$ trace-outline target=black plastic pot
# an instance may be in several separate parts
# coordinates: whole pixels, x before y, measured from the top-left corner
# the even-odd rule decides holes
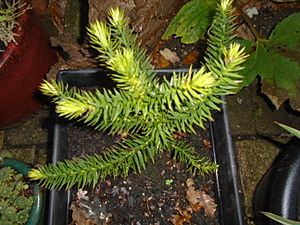
[[[243,214],[244,216],[240,195],[240,190],[238,180],[238,176],[236,168],[235,157],[231,139],[227,114],[225,105],[222,105],[222,111],[215,113],[214,120],[215,120],[211,125],[210,133],[211,132],[213,148],[213,156],[216,163],[219,164],[219,169],[216,174],[216,185],[215,189],[217,202],[219,211],[219,217],[220,225],[243,225],[244,223]],[[70,196],[70,192],[53,190],[50,192],[48,218],[48,225],[67,225],[70,217],[69,212]],[[87,70],[65,71],[61,71],[58,75],[58,79],[72,86],[86,87],[95,86],[100,86],[103,84],[103,80],[99,78],[104,76],[105,72],[104,70],[96,69],[85,69]],[[52,157],[52,163],[56,163],[56,162],[67,158],[68,152],[68,147],[66,131],[64,124],[57,122],[54,128],[54,143]],[[158,72],[162,72],[165,74],[172,74],[174,70],[158,70]],[[182,69],[184,70],[175,70],[183,72],[188,70]]]
[[[254,196],[253,206],[256,225],[277,225],[280,224],[268,218],[261,213],[262,211],[274,213],[288,219],[295,220],[299,220],[300,198],[300,176],[299,178],[300,170],[300,144],[299,140],[294,139],[286,146],[285,146],[276,158],[270,168],[262,178],[257,186]]]

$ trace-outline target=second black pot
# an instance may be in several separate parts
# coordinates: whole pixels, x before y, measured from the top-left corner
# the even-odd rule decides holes
[[[270,212],[291,220],[299,220],[300,200],[300,141],[297,139],[292,139],[292,141],[284,147],[278,155],[269,169],[262,178],[257,186],[254,196],[253,205],[255,219],[256,225],[278,225],[280,224],[263,215],[261,212]]]

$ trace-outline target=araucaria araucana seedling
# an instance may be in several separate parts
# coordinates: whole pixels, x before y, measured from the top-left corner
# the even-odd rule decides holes
[[[232,43],[234,30],[232,0],[222,0],[218,8],[212,25],[209,31],[208,47],[204,65],[198,70],[185,73],[175,74],[169,79],[165,78],[159,80],[148,58],[137,42],[136,37],[132,32],[122,11],[116,8],[110,10],[107,22],[96,22],[88,29],[91,42],[91,46],[99,52],[98,58],[101,63],[111,70],[110,78],[116,83],[116,89],[103,89],[92,92],[68,87],[60,82],[44,82],[41,87],[42,92],[51,97],[56,105],[56,112],[61,116],[71,119],[76,119],[98,129],[107,131],[112,134],[128,133],[127,138],[109,149],[103,154],[88,156],[60,162],[55,165],[50,164],[30,171],[29,177],[40,182],[47,187],[52,188],[69,188],[75,185],[81,187],[85,185],[94,185],[98,182],[99,178],[103,179],[109,176],[115,177],[120,175],[127,176],[130,171],[140,172],[146,167],[146,162],[150,160],[154,162],[156,156],[163,151],[173,151],[173,157],[186,165],[187,172],[202,174],[215,171],[218,166],[204,158],[199,157],[188,144],[174,138],[174,132],[194,133],[194,126],[204,127],[204,122],[212,119],[211,110],[219,110],[220,96],[235,93],[242,78],[239,74],[242,64],[246,57],[242,48],[236,43]]]

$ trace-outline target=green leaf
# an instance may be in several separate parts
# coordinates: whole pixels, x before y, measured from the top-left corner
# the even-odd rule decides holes
[[[298,47],[299,47],[300,37],[300,23],[299,25],[300,19],[300,14],[299,12],[291,15],[278,24],[272,32],[270,36],[270,40],[274,41],[274,43],[280,43],[285,47],[292,49]]]
[[[276,124],[280,126],[280,127],[284,129],[293,135],[300,139],[300,131],[296,129],[286,125],[282,124],[278,122],[275,122]]]
[[[217,4],[218,1],[214,0],[192,0],[183,6],[175,17],[171,22],[164,34],[162,39],[167,39],[174,34],[178,36],[182,37],[181,42],[185,44],[189,44],[197,42],[201,37],[202,39],[207,29],[211,24],[213,20],[213,17],[215,13]]]
[[[262,79],[262,90],[270,99],[276,108],[279,108],[282,103],[288,99],[289,99],[295,109],[300,109],[300,104],[298,98],[300,92],[299,88],[300,76],[300,51],[299,47],[300,43],[300,13],[295,13],[285,19],[279,24],[275,28],[271,34],[269,40],[259,40],[253,44],[251,48],[249,48],[249,42],[242,42],[246,48],[250,49],[250,56],[243,65],[245,68],[242,72],[244,79],[242,87],[247,86],[259,75]]]
[[[266,212],[262,212],[264,215],[284,225],[300,225],[300,222],[293,221],[282,217],[272,213]]]

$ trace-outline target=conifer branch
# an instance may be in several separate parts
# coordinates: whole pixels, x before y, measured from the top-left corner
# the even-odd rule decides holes
[[[149,60],[137,42],[135,36],[128,27],[128,23],[122,11],[118,9],[111,9],[108,22],[95,22],[89,29],[89,34],[92,46],[99,52],[98,60],[113,71],[110,76],[117,84],[117,89],[109,90],[84,91],[77,88],[69,88],[62,83],[52,82],[44,82],[41,87],[42,92],[51,97],[57,106],[56,110],[59,115],[71,119],[75,118],[100,130],[105,130],[112,134],[127,132],[131,138],[127,139],[121,144],[115,146],[103,154],[60,162],[56,165],[50,165],[44,166],[37,170],[32,170],[29,176],[33,179],[39,180],[48,187],[69,188],[74,185],[81,187],[88,184],[95,185],[98,179],[110,176],[127,176],[130,170],[140,172],[145,168],[145,164],[150,158],[153,162],[155,157],[161,151],[174,151],[174,157],[187,165],[187,172],[203,174],[216,170],[217,166],[205,158],[198,156],[191,147],[186,144],[174,140],[173,133],[177,131],[188,133],[195,132],[194,125],[204,128],[204,121],[213,120],[211,110],[219,110],[220,96],[236,92],[242,77],[238,74],[246,57],[242,48],[237,44],[233,44],[234,19],[232,5],[232,0],[221,0],[209,34],[207,54],[204,65],[198,71],[178,74],[174,73],[170,80],[166,78],[159,82]]]
[[[194,156],[196,155],[196,154],[193,148],[192,148],[187,144],[182,142],[178,142],[174,141],[172,147],[174,154],[173,158],[178,160],[185,165],[187,165],[187,167],[186,171],[195,174],[203,175],[206,174],[216,171],[216,170],[218,166],[212,162],[211,162],[205,157]]]
[[[155,156],[159,153],[159,149],[157,146],[153,146],[153,142],[148,141],[147,138],[140,136],[134,136],[122,143],[115,146],[101,154],[97,154],[90,156],[78,157],[55,164],[49,164],[37,169],[33,169],[29,172],[29,176],[32,180],[36,180],[40,182],[40,184],[48,188],[53,188],[62,189],[64,186],[67,190],[76,185],[79,189],[86,185],[90,185],[94,186],[98,183],[99,179],[104,179],[109,176],[113,177],[124,176],[126,177],[130,171],[141,173],[142,170],[145,169],[147,161],[151,160],[153,163]]]

